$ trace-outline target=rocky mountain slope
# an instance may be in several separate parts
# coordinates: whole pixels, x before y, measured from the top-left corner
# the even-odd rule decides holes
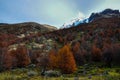
[[[89,19],[89,22],[91,22],[95,20],[97,20],[101,18],[107,18],[116,17],[120,17],[120,13],[119,10],[106,9],[101,12],[97,13],[92,13],[88,19]]]
[[[33,37],[29,38],[27,43],[24,43],[30,47],[30,48],[37,49],[47,51],[46,53],[53,48],[59,49],[60,48],[66,44],[71,44],[71,47],[75,43],[77,42],[81,44],[81,49],[83,49],[90,53],[89,51],[90,51],[93,45],[95,45],[101,49],[103,48],[105,44],[119,44],[120,40],[120,18],[113,17],[111,18],[104,18],[97,20],[94,21],[94,22],[83,24],[77,25],[79,26],[63,29],[57,30],[43,34]],[[23,42],[25,42],[24,40]]]

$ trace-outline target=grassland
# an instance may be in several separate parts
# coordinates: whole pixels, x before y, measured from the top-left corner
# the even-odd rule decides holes
[[[79,66],[77,71],[75,73],[71,74],[63,74],[62,76],[58,77],[46,77],[40,76],[40,69],[38,68],[31,68],[25,67],[27,68],[21,68],[13,69],[8,71],[4,71],[0,73],[0,80],[75,80],[75,78],[79,78],[79,80],[120,80],[120,67],[116,67],[108,68],[107,67],[101,68],[98,67],[93,65],[91,66],[85,65],[87,66]]]

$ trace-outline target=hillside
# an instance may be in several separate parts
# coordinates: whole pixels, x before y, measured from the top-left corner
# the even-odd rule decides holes
[[[51,50],[59,51],[59,49],[68,44],[70,44],[71,48],[72,51],[78,65],[81,65],[86,63],[92,60],[93,58],[93,61],[104,61],[104,59],[102,59],[106,53],[114,55],[114,56],[110,56],[112,59],[114,64],[118,64],[120,63],[116,62],[119,57],[120,56],[115,56],[115,55],[119,55],[120,43],[120,18],[114,17],[110,18],[103,18],[90,23],[85,24],[81,24],[78,26],[65,29],[62,29],[46,33],[39,35],[31,36],[28,38],[22,40],[20,44],[23,44],[27,46],[27,48],[31,50],[31,55],[48,55]],[[95,55],[96,53],[98,55],[93,57],[95,57],[95,59],[92,57],[94,53],[94,50],[97,50],[98,52],[95,51]],[[38,59],[38,58],[42,56],[36,56],[34,60]],[[89,56],[90,59],[86,59],[86,56]],[[80,55],[83,54],[85,55]],[[83,59],[80,59],[81,58]]]
[[[30,33],[33,34],[31,33],[35,34],[33,33],[39,33],[37,32],[43,33],[56,30],[56,29],[58,29],[53,26],[43,24],[39,24],[34,22],[24,22],[24,23],[10,24],[4,23],[0,23],[0,33],[13,34],[17,35],[24,34],[29,35]]]

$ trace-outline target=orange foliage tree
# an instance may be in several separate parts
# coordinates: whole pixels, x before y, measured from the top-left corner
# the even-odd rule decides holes
[[[64,47],[60,49],[58,53],[58,58],[57,56],[58,60],[59,70],[60,68],[62,73],[68,73],[66,74],[73,73],[75,70],[76,72],[77,67],[76,69],[76,64],[72,53],[70,49],[70,46],[69,45],[65,45]]]
[[[49,53],[49,66],[52,70],[53,69],[58,67],[57,62],[57,53],[53,48]]]

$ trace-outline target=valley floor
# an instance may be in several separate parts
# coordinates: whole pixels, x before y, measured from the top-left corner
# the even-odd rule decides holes
[[[40,69],[36,68],[22,68],[14,69],[9,71],[5,71],[0,73],[0,80],[120,80],[120,67],[108,68],[102,68],[92,67],[85,70],[86,72],[83,71],[84,67],[83,69],[83,66],[80,66],[77,71],[76,73],[70,74],[65,74],[60,77],[44,77],[40,76]],[[77,76],[76,74],[77,72]],[[75,77],[76,76],[78,77]]]

